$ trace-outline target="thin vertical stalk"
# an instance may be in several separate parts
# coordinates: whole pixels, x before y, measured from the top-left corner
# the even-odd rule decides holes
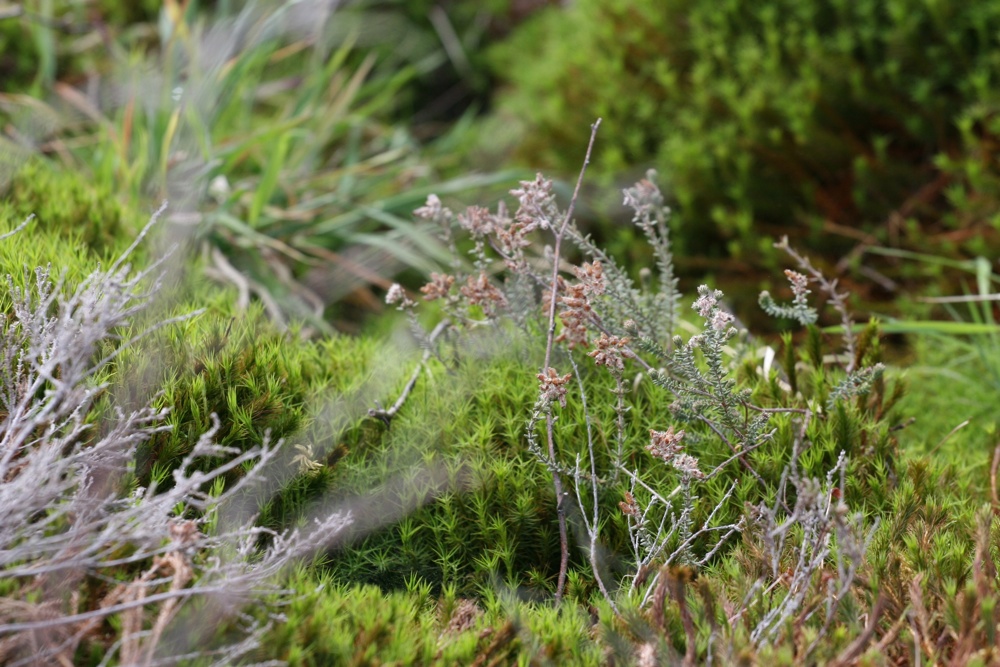
[[[547,332],[546,348],[542,372],[550,367],[556,327],[556,307],[558,295],[558,279],[562,240],[572,216],[586,170],[589,164],[593,147],[601,121],[599,117],[591,127],[591,134],[585,157],[571,200],[560,228],[555,233]],[[568,566],[569,549],[565,502],[562,479],[559,471],[552,467],[553,485],[556,497],[560,542],[560,564],[555,598],[557,603],[561,600],[564,593]],[[556,461],[556,452],[551,409],[546,414],[546,432],[550,461]]]

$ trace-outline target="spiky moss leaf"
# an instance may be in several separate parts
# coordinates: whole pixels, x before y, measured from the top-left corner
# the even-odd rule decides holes
[[[159,434],[141,447],[137,462],[137,472],[145,485],[152,465],[159,463],[171,468],[190,452],[200,436],[212,427],[211,414],[218,415],[220,424],[215,439],[217,443],[244,451],[262,443],[268,430],[276,440],[296,431],[300,425],[306,388],[288,369],[289,359],[299,348],[288,345],[281,335],[269,330],[267,323],[258,316],[252,316],[230,326],[231,322],[209,316],[204,319],[204,338],[181,342],[183,347],[173,350],[181,363],[173,367],[182,369],[164,389],[160,404],[172,410],[168,422],[173,428],[171,432]]]
[[[557,540],[554,534],[554,501],[544,473],[526,450],[521,434],[505,439],[501,423],[490,415],[498,411],[524,415],[533,401],[534,383],[530,368],[507,359],[465,362],[457,371],[431,364],[429,376],[419,384],[389,430],[377,424],[379,438],[372,440],[372,423],[363,433],[367,441],[359,440],[341,465],[345,491],[363,491],[415,468],[425,468],[446,478],[451,489],[401,523],[375,533],[358,546],[334,555],[331,566],[341,580],[375,582],[384,587],[399,587],[410,572],[417,572],[440,587],[443,575],[468,587],[468,578],[488,580],[495,574],[475,559],[486,553],[496,555],[500,574],[514,574],[540,565],[546,572],[558,561]],[[404,486],[391,492],[389,501],[400,507],[415,491]],[[413,534],[406,524],[423,526]],[[406,549],[398,549],[405,532]]]
[[[73,243],[81,242],[93,253],[95,260],[106,260],[116,257],[132,242],[135,232],[147,221],[125,210],[110,190],[95,186],[79,173],[63,169],[42,159],[32,159],[15,170],[10,180],[0,191],[0,219],[18,224],[31,214],[37,216],[26,231],[55,233]],[[144,248],[139,251],[141,257],[148,250]]]
[[[139,448],[135,469],[140,483],[146,486],[157,468],[161,475],[177,466],[191,450],[200,436],[212,427],[211,414],[220,418],[215,443],[244,451],[268,441],[285,440],[286,463],[291,473],[279,489],[260,499],[261,524],[272,528],[285,527],[311,502],[327,493],[337,477],[331,469],[347,451],[335,440],[340,430],[332,423],[338,415],[323,415],[316,407],[348,388],[353,379],[364,375],[365,362],[375,353],[371,341],[338,336],[322,342],[296,340],[294,333],[277,332],[257,306],[237,319],[219,312],[209,312],[190,321],[173,334],[163,352],[172,361],[164,367],[176,370],[165,381],[156,404],[171,410],[167,421],[173,428],[170,432],[159,433]],[[301,462],[294,458],[296,445],[301,446]],[[229,477],[241,474],[237,469]]]
[[[527,660],[558,664],[602,665],[602,643],[590,640],[590,619],[584,609],[564,607],[558,609],[521,602],[512,594],[502,593],[489,602],[470,603],[448,590],[436,601],[425,590],[384,592],[373,586],[339,585],[332,577],[301,569],[292,576],[288,586],[298,593],[284,610],[288,621],[273,626],[252,658],[258,660],[281,659],[292,665],[312,666],[350,664],[464,665],[475,664],[518,665]]]
[[[0,311],[6,312],[12,303],[7,281],[8,275],[14,287],[31,289],[36,285],[36,268],[50,266],[52,280],[58,280],[62,275],[69,286],[78,284],[97,267],[92,254],[80,240],[71,233],[64,236],[38,229],[33,221],[18,233],[0,242],[0,275],[4,285],[0,292]],[[24,221],[5,214],[0,203],[0,234],[12,231]]]
[[[34,287],[36,267],[50,267],[52,280],[64,279],[67,287],[72,288],[95,270],[102,261],[106,265],[127,248],[134,238],[134,232],[147,221],[126,213],[109,192],[93,188],[84,178],[72,172],[62,170],[43,160],[31,160],[15,171],[11,179],[0,191],[0,233],[12,231],[23,223],[31,214],[35,216],[21,231],[0,242],[0,275],[10,275],[15,287]],[[6,309],[10,304],[8,291],[4,289],[0,298],[0,307]],[[139,260],[146,252],[140,248],[133,259]],[[124,225],[127,216],[132,224]]]

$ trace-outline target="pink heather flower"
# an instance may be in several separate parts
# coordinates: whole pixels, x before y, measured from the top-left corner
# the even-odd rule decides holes
[[[730,314],[722,310],[717,310],[712,317],[711,324],[712,328],[718,331],[723,331],[734,321],[734,317]]]
[[[430,193],[424,206],[415,210],[413,215],[419,218],[431,221],[438,221],[451,217],[452,212],[443,206],[438,196]]]
[[[797,298],[804,298],[810,291],[808,288],[808,284],[809,280],[807,276],[792,270],[785,270],[785,274],[791,284],[793,295]]]
[[[710,316],[712,309],[716,307],[718,303],[718,297],[722,295],[719,291],[712,292],[707,285],[703,285],[698,288],[699,298],[694,302],[693,307],[698,312],[701,317],[707,318]]]
[[[705,476],[698,466],[699,462],[697,458],[684,453],[681,453],[674,457],[670,463],[676,469],[683,475],[689,477],[702,480]]]

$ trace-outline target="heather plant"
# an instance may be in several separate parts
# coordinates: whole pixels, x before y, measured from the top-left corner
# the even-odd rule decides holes
[[[776,351],[741,332],[721,293],[706,286],[682,299],[673,280],[647,279],[634,286],[606,255],[586,255],[586,244],[542,177],[516,188],[517,209],[451,211],[435,197],[418,214],[460,252],[420,293],[394,287],[387,296],[399,308],[415,342],[401,356],[363,339],[312,340],[270,328],[260,305],[240,313],[227,295],[188,294],[208,310],[191,316],[185,299],[150,319],[137,304],[112,332],[133,332],[117,340],[94,328],[98,358],[109,360],[82,384],[84,392],[106,384],[60,441],[71,462],[57,469],[75,500],[51,513],[33,504],[12,534],[24,557],[2,571],[4,649],[15,657],[28,640],[80,663],[190,660],[323,662],[417,655],[423,663],[512,664],[525,655],[583,664],[754,659],[844,664],[884,652],[895,660],[973,655],[990,641],[990,520],[959,500],[972,483],[946,467],[900,457],[899,384],[882,371],[877,325],[854,326],[842,291],[790,248],[789,288],[764,303],[807,322],[803,336]],[[90,450],[103,455],[104,487],[74,471]],[[642,211],[663,201],[649,179],[626,193]],[[11,294],[13,316],[38,287],[19,277]],[[96,515],[77,511],[89,492],[105,500]],[[910,618],[919,647],[899,639],[898,623]],[[584,252],[576,268],[555,252],[571,244]],[[821,329],[825,310],[814,297],[826,297],[839,327]],[[138,529],[146,502],[159,528]],[[72,292],[54,290],[47,303],[74,302]],[[47,435],[35,429],[28,441],[40,451]],[[122,264],[111,275],[137,289]],[[141,350],[149,342],[164,354],[157,361]],[[318,551],[323,556],[307,566],[297,558]],[[50,546],[69,559],[47,561]],[[637,315],[619,323],[618,307]],[[129,306],[127,297],[99,303]]]
[[[862,455],[856,435],[888,415],[899,388],[886,392],[873,325],[856,334],[841,291],[784,242],[782,246],[805,273],[788,271],[794,303],[781,307],[767,294],[761,302],[777,316],[790,316],[812,326],[818,311],[808,303],[809,282],[816,282],[841,317],[844,353],[832,357],[840,370],[831,369],[817,328],[811,327],[811,382],[796,378],[798,360],[790,356],[792,385],[775,377],[776,369],[754,370],[758,382],[745,385],[735,373],[751,348],[724,307],[722,293],[702,285],[693,306],[702,323],[688,340],[674,334],[681,322],[662,197],[649,178],[625,192],[625,203],[635,210],[634,221],[651,241],[662,275],[656,293],[635,286],[614,261],[577,230],[571,219],[575,198],[566,212],[557,207],[551,184],[540,176],[511,191],[519,206],[511,215],[502,203],[494,213],[477,206],[455,215],[434,196],[416,214],[440,229],[444,244],[457,249],[456,229],[471,235],[470,262],[454,257],[449,274],[435,274],[422,290],[425,301],[440,301],[445,316],[432,337],[417,330],[417,338],[432,347],[444,327],[472,332],[487,326],[500,329],[502,335],[541,339],[537,397],[524,431],[528,449],[550,475],[559,527],[560,559],[554,590],[557,601],[565,595],[568,580],[579,580],[570,569],[570,539],[577,542],[596,586],[612,613],[623,621],[632,605],[651,611],[663,627],[665,599],[679,604],[687,661],[693,660],[699,643],[684,595],[684,568],[706,568],[732,549],[732,535],[763,535],[761,559],[771,567],[746,589],[741,604],[729,610],[730,623],[745,616],[757,619],[748,640],[760,650],[793,628],[811,624],[817,628],[805,655],[812,653],[840,612],[840,600],[852,593],[875,527],[848,510],[846,476],[851,456]],[[627,364],[636,364],[670,399],[668,422],[651,429],[647,446],[636,449],[629,418]],[[612,419],[606,431],[595,418],[592,393],[595,365],[611,375]],[[572,401],[580,402],[584,445],[572,447],[557,424]],[[572,270],[576,283],[564,277],[561,250],[564,240],[574,242],[588,260]],[[417,302],[396,285],[386,296],[418,326]],[[602,538],[618,525],[632,554],[611,554]],[[876,428],[870,454],[882,464],[893,446]],[[548,234],[553,242],[534,254],[532,236]],[[500,260],[499,280],[491,280],[492,253]],[[836,574],[819,576],[833,561]],[[782,574],[793,559],[791,579]]]

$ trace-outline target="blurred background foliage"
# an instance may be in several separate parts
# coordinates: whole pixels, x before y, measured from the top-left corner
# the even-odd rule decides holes
[[[569,174],[579,166],[578,149],[586,140],[590,119],[601,115],[605,120],[590,176],[620,185],[649,164],[659,169],[675,209],[675,236],[680,266],[689,274],[712,272],[732,289],[752,284],[745,300],[751,302],[764,268],[777,268],[771,240],[787,233],[795,244],[822,256],[861,299],[896,300],[916,278],[912,265],[866,251],[885,246],[954,257],[993,256],[998,243],[997,82],[1000,72],[1000,3],[914,0],[827,0],[805,3],[781,0],[751,3],[690,0],[581,0],[566,7],[544,9],[489,53],[500,84],[492,122],[513,127],[500,149],[516,160]],[[602,233],[614,246],[616,213],[610,196],[602,211]]]
[[[588,205],[580,213],[600,241],[638,266],[649,262],[625,222],[617,191],[655,166],[671,202],[677,261],[687,284],[709,273],[729,289],[743,314],[779,264],[770,240],[788,233],[794,243],[820,256],[862,300],[887,304],[916,282],[933,290],[938,279],[882,248],[969,258],[994,254],[998,243],[997,85],[1000,74],[1000,3],[935,0],[712,1],[698,0],[545,0],[293,2],[42,0],[5,6],[0,14],[0,109],[5,125],[0,142],[0,177],[37,154],[82,173],[132,206],[150,208],[167,197],[176,234],[200,241],[211,276],[265,302],[278,321],[306,318],[315,330],[352,329],[359,315],[380,309],[379,291],[398,278],[415,285],[445,256],[436,239],[412,224],[409,214],[432,190],[470,202],[494,195],[537,168],[570,181],[579,168],[591,121],[604,118],[588,178]]]
[[[582,225],[636,273],[653,262],[621,207],[619,189],[655,166],[673,210],[672,235],[683,291],[708,280],[723,288],[735,312],[755,330],[774,330],[755,304],[760,288],[781,290],[772,241],[786,234],[850,292],[860,315],[879,314],[892,334],[995,336],[991,296],[1000,280],[992,261],[998,247],[997,80],[1000,70],[1000,0],[966,3],[949,0],[708,2],[704,0],[531,0],[181,1],[41,0],[0,5],[0,191],[8,227],[34,212],[42,228],[58,227],[83,253],[108,258],[164,199],[170,201],[164,235],[199,258],[185,279],[209,280],[235,297],[235,315],[257,303],[266,318],[303,336],[388,328],[380,319],[384,291],[393,280],[415,288],[450,259],[435,231],[415,224],[410,213],[433,191],[453,207],[493,200],[536,168],[563,180],[556,187],[564,198],[579,168],[590,122],[604,118],[579,210]],[[975,338],[971,350],[989,349],[993,342]],[[31,252],[43,260],[49,246],[38,244]],[[941,302],[960,293],[970,302]]]
[[[325,568],[299,576],[321,601],[294,610],[269,655],[314,664],[390,644],[403,655],[417,645],[433,658],[427,627],[442,625],[427,596],[441,592],[444,610],[460,595],[476,595],[498,628],[505,617],[494,574],[535,596],[551,593],[557,553],[552,492],[522,439],[539,360],[508,356],[468,360],[454,376],[442,363],[412,397],[420,407],[389,425],[363,417],[373,402],[398,393],[418,351],[381,343],[398,320],[383,311],[384,290],[395,280],[415,288],[450,258],[437,234],[414,223],[410,213],[435,191],[451,206],[488,202],[540,168],[561,179],[561,196],[579,169],[592,121],[604,118],[579,211],[588,230],[635,271],[652,263],[621,208],[619,189],[656,167],[673,208],[672,233],[684,291],[709,280],[724,289],[745,322],[752,319],[758,291],[781,276],[771,242],[786,234],[852,293],[853,305],[881,312],[888,333],[915,336],[911,390],[889,418],[884,391],[813,426],[811,471],[820,472],[846,447],[855,457],[850,493],[874,510],[904,508],[881,526],[866,576],[890,592],[902,615],[914,573],[926,573],[938,601],[954,600],[971,548],[974,503],[985,502],[987,463],[998,426],[993,412],[1000,386],[996,301],[1000,187],[998,97],[1000,0],[758,0],[518,0],[198,1],[39,0],[0,3],[0,223],[6,232],[34,213],[30,235],[0,246],[0,264],[22,284],[21,266],[53,264],[73,283],[127,246],[152,210],[168,199],[162,235],[195,258],[169,276],[168,316],[205,307],[205,313],[153,341],[162,358],[136,351],[120,356],[136,373],[135,400],[157,394],[176,428],[144,445],[132,484],[166,479],[216,412],[226,419],[220,440],[241,450],[282,435],[299,447],[276,490],[258,507],[263,526],[291,526],[311,502],[370,487],[398,472],[433,463],[472,483],[324,558]],[[524,624],[552,621],[539,652],[555,660],[581,649],[586,622],[536,609]],[[783,343],[789,366],[820,399],[833,381],[821,350],[810,362],[790,335]],[[669,422],[666,400],[635,383],[637,433]],[[739,377],[763,403],[782,400],[775,379],[748,362]],[[356,647],[321,629],[344,621],[344,604],[364,623]],[[780,474],[788,433],[757,461],[773,477]],[[573,571],[569,597],[587,604],[595,586],[582,569]],[[481,637],[457,661],[509,650]],[[561,423],[567,442],[581,443],[580,414],[570,411]],[[610,546],[620,550],[626,538],[622,516],[606,528]],[[391,590],[394,619],[377,616],[378,590]],[[750,543],[736,547],[736,560],[754,558]],[[919,416],[919,432],[903,429],[907,415]]]

